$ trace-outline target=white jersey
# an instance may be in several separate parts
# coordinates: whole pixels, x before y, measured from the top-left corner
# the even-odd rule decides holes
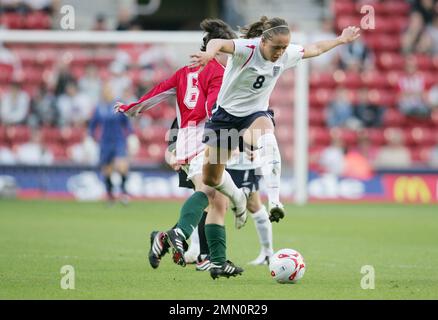
[[[222,85],[216,103],[229,113],[238,117],[244,117],[258,111],[265,111],[268,109],[270,96],[280,75],[287,69],[295,66],[302,59],[304,52],[304,48],[299,45],[289,44],[285,52],[275,63],[264,59],[261,53],[260,48],[261,37],[252,39],[234,39],[235,50],[232,56],[229,57],[223,79]]]

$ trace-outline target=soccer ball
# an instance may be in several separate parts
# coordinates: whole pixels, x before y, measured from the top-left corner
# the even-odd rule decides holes
[[[270,260],[269,267],[272,276],[277,282],[282,283],[294,283],[302,278],[304,275],[306,267],[303,256],[295,250],[291,249],[281,249],[274,254]]]

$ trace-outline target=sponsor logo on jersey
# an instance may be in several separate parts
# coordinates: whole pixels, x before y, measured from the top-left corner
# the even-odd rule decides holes
[[[279,74],[280,70],[280,66],[274,66],[273,69],[273,76],[275,77]]]

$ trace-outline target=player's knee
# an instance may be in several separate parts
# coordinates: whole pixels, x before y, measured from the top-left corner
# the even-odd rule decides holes
[[[208,186],[213,187],[218,186],[221,182],[221,181],[220,177],[211,175],[203,175],[203,183]]]

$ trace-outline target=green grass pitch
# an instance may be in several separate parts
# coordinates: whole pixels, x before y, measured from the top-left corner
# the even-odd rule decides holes
[[[0,200],[0,299],[438,299],[438,210],[436,206],[361,204],[314,204],[303,207],[287,206],[288,215],[282,222],[273,225],[275,249],[294,248],[302,253],[307,263],[306,275],[299,283],[291,285],[278,284],[272,280],[266,266],[249,266],[245,264],[259,253],[259,245],[251,218],[243,230],[234,230],[231,213],[227,217],[228,258],[245,269],[243,275],[235,278],[212,280],[207,272],[197,272],[191,264],[185,268],[175,265],[167,255],[157,270],[151,269],[146,258],[149,247],[149,234],[153,229],[165,230],[176,222],[181,203],[175,202],[133,202],[127,208],[119,204],[109,209],[102,203],[87,203],[40,201],[22,201]],[[75,272],[75,290],[61,290],[61,267],[65,265],[73,265]],[[375,272],[375,289],[363,290],[360,285],[363,276],[360,272],[363,265],[373,265]]]

